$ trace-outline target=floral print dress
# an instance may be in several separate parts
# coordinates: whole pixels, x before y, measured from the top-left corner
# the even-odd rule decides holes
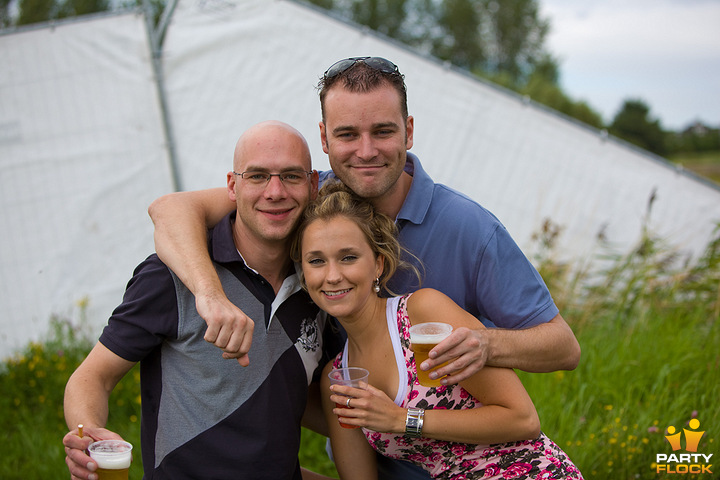
[[[543,433],[533,440],[489,445],[471,444],[443,441],[423,437],[413,438],[402,435],[383,433],[362,429],[371,447],[381,454],[393,458],[411,461],[427,470],[433,478],[445,480],[496,479],[502,480],[511,479],[583,479],[582,475],[564,452]],[[405,408],[412,407],[427,409],[468,409],[481,405],[471,394],[458,385],[434,387],[424,387],[418,383],[415,362],[410,348],[409,331],[410,324],[406,307],[409,296],[388,298],[386,315],[398,366],[400,381],[395,403]],[[334,361],[335,366],[347,366],[347,344],[345,350]]]

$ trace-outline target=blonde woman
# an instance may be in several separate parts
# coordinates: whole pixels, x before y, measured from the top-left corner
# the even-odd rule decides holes
[[[375,450],[383,455],[412,462],[426,469],[433,478],[446,479],[514,478],[523,479],[582,479],[581,474],[564,452],[540,431],[540,422],[533,403],[512,369],[486,367],[458,385],[425,387],[418,384],[416,367],[409,346],[409,329],[411,325],[439,320],[458,327],[477,328],[477,320],[436,289],[421,289],[410,295],[382,298],[379,293],[401,263],[395,224],[337,182],[323,187],[317,200],[311,204],[305,214],[292,249],[293,258],[301,263],[304,284],[315,303],[340,321],[348,336],[344,349],[325,369],[326,374],[332,367],[353,366],[366,368],[370,373],[367,390],[331,385],[325,374],[323,378],[323,406],[329,426],[332,449],[338,471],[343,480],[377,479]],[[345,425],[362,427],[357,429],[342,428],[340,421]],[[337,408],[337,403],[350,408]]]

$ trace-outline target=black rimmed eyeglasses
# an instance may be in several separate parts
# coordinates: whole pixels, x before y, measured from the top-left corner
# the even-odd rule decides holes
[[[312,171],[294,170],[285,171],[280,173],[271,173],[264,171],[249,170],[241,173],[235,172],[232,173],[240,177],[247,183],[254,186],[263,186],[267,185],[273,176],[277,176],[285,186],[300,186],[307,183]]]
[[[364,57],[352,57],[336,62],[325,71],[324,75],[324,79],[330,79],[344,72],[353,66],[358,62],[362,62],[371,68],[378,71],[389,74],[400,74],[398,67],[393,63],[388,60],[381,57],[372,57],[366,56]]]

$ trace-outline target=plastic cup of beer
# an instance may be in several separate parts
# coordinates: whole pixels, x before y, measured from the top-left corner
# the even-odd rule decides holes
[[[420,365],[429,358],[429,352],[439,343],[446,338],[452,333],[453,327],[448,324],[440,322],[429,322],[410,326],[410,341],[415,360],[418,380],[421,385],[429,387],[436,387],[441,386],[441,378],[434,380],[429,377],[430,372],[445,365],[447,362],[440,365],[434,369],[425,371],[420,369]]]
[[[103,440],[92,443],[88,448],[90,456],[98,465],[96,472],[99,480],[128,480],[128,473],[130,465],[132,461],[132,445],[127,442],[119,440]]]
[[[340,385],[363,389],[367,389],[369,371],[363,368],[357,367],[347,367],[345,368],[337,368],[328,373],[328,376],[332,385]],[[359,428],[359,427],[345,424],[340,421],[340,425],[345,428]],[[341,404],[336,403],[336,408],[349,408],[346,403]]]

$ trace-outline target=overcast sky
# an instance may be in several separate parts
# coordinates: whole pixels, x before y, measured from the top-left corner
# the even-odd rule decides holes
[[[641,98],[650,108],[651,115],[660,120],[665,129],[681,129],[697,119],[714,126],[720,126],[720,0],[540,0],[541,15],[551,21],[551,31],[547,39],[548,49],[559,61],[562,87],[574,100],[584,100],[610,122],[626,98]]]

